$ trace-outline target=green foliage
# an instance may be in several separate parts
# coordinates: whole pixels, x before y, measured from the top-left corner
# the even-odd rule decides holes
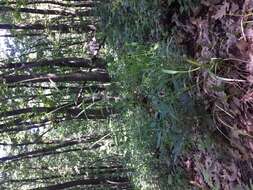
[[[116,82],[113,89],[121,94],[123,101],[116,105],[122,110],[121,119],[117,118],[111,126],[113,132],[115,136],[115,143],[118,145],[119,151],[126,159],[127,165],[135,171],[133,178],[134,183],[138,189],[188,189],[183,172],[178,165],[180,156],[190,148],[191,144],[190,135],[191,126],[194,126],[198,120],[192,118],[197,115],[194,106],[194,99],[187,93],[192,88],[191,85],[189,75],[169,75],[161,70],[166,69],[187,70],[188,65],[171,43],[162,42],[148,45],[143,45],[136,43],[126,44],[120,53],[115,52],[110,54],[110,60],[114,60],[109,63],[111,74]],[[141,99],[145,96],[145,100]]]
[[[186,177],[183,171],[179,165],[179,158],[186,153],[191,147],[191,128],[195,126],[199,119],[196,115],[195,100],[188,92],[194,89],[191,85],[190,75],[201,68],[189,64],[174,45],[171,38],[166,39],[159,23],[162,12],[159,1],[140,1],[131,0],[127,1],[114,1],[103,6],[100,15],[107,15],[102,17],[102,29],[107,38],[107,47],[105,53],[107,56],[109,71],[115,82],[112,88],[115,94],[119,95],[123,99],[115,106],[121,111],[121,115],[113,120],[110,127],[114,136],[114,141],[117,146],[117,151],[125,158],[125,162],[128,167],[133,169],[132,181],[137,189],[190,189],[186,181]],[[187,11],[194,5],[194,1],[178,1],[181,11]],[[167,6],[174,2],[170,1]]]
[[[99,169],[93,171],[92,169],[83,171],[82,168],[89,167],[93,167],[117,165],[120,167],[121,163],[116,161],[118,155],[112,154],[110,134],[106,127],[107,121],[94,121],[84,118],[79,118],[63,112],[68,108],[79,108],[84,114],[86,109],[101,108],[108,105],[108,101],[104,101],[87,103],[81,102],[83,98],[91,98],[98,95],[91,90],[81,91],[82,86],[96,85],[97,83],[82,82],[71,83],[65,82],[57,83],[53,81],[46,83],[41,83],[31,84],[28,82],[23,82],[12,84],[7,84],[2,77],[0,94],[1,116],[0,120],[1,130],[0,161],[0,189],[29,189],[72,180],[77,180],[82,177],[109,176],[109,174],[101,174]],[[3,69],[4,66],[19,63],[37,62],[46,59],[54,60],[59,58],[70,57],[76,58],[81,57],[90,58],[84,46],[89,42],[89,38],[84,34],[61,34],[55,31],[51,33],[47,31],[37,30],[15,30],[7,32],[13,35],[8,41],[6,49],[10,50],[1,61],[1,75],[5,76],[46,74],[50,73],[62,75],[73,72],[80,72],[83,68],[76,68],[60,66],[56,67],[48,65],[24,69],[20,67],[11,69],[7,68]],[[33,23],[46,23],[50,25],[52,17],[18,12],[18,8],[22,7],[38,8],[37,5],[29,6],[25,5],[25,1],[17,1],[15,5],[16,11],[9,12],[0,18],[3,23],[13,23],[22,25]],[[62,16],[56,19],[60,24],[64,22],[71,22],[70,18]],[[15,113],[9,117],[4,117],[4,113],[10,111]],[[39,107],[50,108],[54,108],[42,112],[38,111]],[[5,156],[13,157],[17,156],[17,160],[13,160],[3,157]],[[31,109],[31,111],[21,113],[23,109]],[[67,146],[61,146],[68,142],[74,142]],[[120,175],[125,175],[123,170]],[[46,150],[52,148],[52,150],[47,152]],[[24,156],[29,153],[31,156]],[[112,172],[114,176],[118,174]],[[60,107],[62,111],[57,110]],[[9,6],[14,6],[13,3]]]
[[[161,18],[164,17],[164,9],[172,9],[171,5],[177,3],[179,7],[180,12],[188,12],[198,4],[200,0],[167,0],[166,7],[164,7],[163,1],[157,0],[152,1],[142,0],[117,0],[113,1],[109,0],[107,3],[103,3],[97,13],[101,18],[101,22],[100,28],[107,39],[110,45],[120,49],[124,47],[124,43],[139,42],[140,44],[144,44],[151,41],[155,42],[159,41],[164,38],[167,34],[163,29],[161,22]]]
[[[130,42],[137,41],[141,43],[144,43],[149,40],[157,40],[159,37],[161,29],[159,23],[160,12],[158,8],[159,8],[159,3],[157,0],[153,1],[137,0],[131,0],[125,1],[117,0],[112,2],[104,3],[98,13],[101,17],[101,28],[104,33],[108,38],[107,40],[111,43],[109,44],[121,48],[125,42]]]

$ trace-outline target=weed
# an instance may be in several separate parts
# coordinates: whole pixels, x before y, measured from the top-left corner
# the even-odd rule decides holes
[[[119,93],[123,100],[116,105],[121,112],[121,116],[113,121],[112,130],[114,134],[118,150],[126,160],[126,164],[135,171],[132,176],[135,186],[139,189],[173,189],[187,189],[187,185],[183,171],[180,167],[180,158],[185,151],[190,147],[191,140],[189,134],[196,121],[192,119],[195,115],[194,101],[192,97],[188,94],[188,90],[192,88],[190,84],[190,79],[188,75],[170,75],[162,72],[163,68],[171,68],[186,69],[187,65],[184,62],[183,58],[179,56],[179,52],[174,49],[172,44],[163,42],[152,45],[142,45],[135,43],[125,45],[126,52],[117,54],[117,57],[113,52],[111,55],[110,71],[115,81],[114,90]],[[115,59],[111,59],[114,55]]]
[[[194,90],[191,84],[191,74],[196,70],[196,65],[192,68],[173,43],[173,39],[169,38],[162,39],[163,33],[159,23],[160,11],[158,1],[139,1],[135,0],[123,1],[118,0],[107,4],[101,9],[101,13],[107,15],[104,19],[101,25],[107,36],[107,43],[104,52],[107,58],[110,73],[114,81],[112,88],[113,93],[121,97],[121,101],[114,106],[120,111],[120,115],[112,119],[110,129],[113,135],[117,153],[121,155],[124,159],[125,163],[133,172],[131,177],[136,189],[146,190],[151,189],[190,189],[184,170],[181,166],[182,162],[182,157],[191,149],[193,142],[191,139],[192,129],[197,125],[200,115],[197,116],[194,97],[189,92]],[[167,74],[172,72],[173,75]]]

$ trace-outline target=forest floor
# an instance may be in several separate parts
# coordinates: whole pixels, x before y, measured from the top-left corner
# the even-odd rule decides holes
[[[137,189],[253,189],[253,183],[253,91],[252,87],[253,61],[253,38],[252,19],[253,1],[249,0],[242,1],[234,0],[218,0],[214,1],[202,0],[195,4],[190,2],[178,1],[170,2],[162,0],[153,2],[139,1],[115,1],[102,10],[109,16],[104,20],[107,37],[107,47],[104,53],[108,56],[110,70],[116,82],[114,88],[120,90],[120,96],[124,99],[124,103],[117,105],[122,111],[122,116],[112,121],[111,128],[115,135],[115,141],[118,146],[118,151],[127,159],[126,164],[136,171],[133,180]]]

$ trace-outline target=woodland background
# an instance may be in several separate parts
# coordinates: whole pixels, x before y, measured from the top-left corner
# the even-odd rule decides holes
[[[26,190],[95,189],[136,189],[140,190],[165,189],[218,189],[227,190],[242,189],[249,190],[253,188],[253,92],[252,88],[253,80],[253,0],[247,0],[103,0],[0,0],[0,7],[0,150],[0,189],[7,190],[22,189]]]

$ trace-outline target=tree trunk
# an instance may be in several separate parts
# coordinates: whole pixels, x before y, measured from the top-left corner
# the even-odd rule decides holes
[[[10,24],[7,23],[3,24],[1,22],[0,27],[0,29],[7,29],[12,30],[10,29],[17,30],[46,30],[46,29],[54,31],[58,31],[62,33],[70,33],[74,32],[79,33],[85,33],[89,32],[94,31],[96,30],[95,26],[91,24],[74,24],[70,25],[66,24],[52,24],[46,25],[48,26],[39,23],[35,24],[22,24],[24,25]]]
[[[0,77],[0,80],[4,81],[6,84],[19,83],[32,83],[51,82],[51,81],[58,82],[68,82],[66,83],[73,82],[78,82],[93,81],[104,82],[102,83],[110,82],[110,78],[108,73],[106,72],[101,72],[95,71],[97,72],[82,72],[65,74],[61,75],[55,74],[43,74],[23,75],[16,75],[4,76]]]
[[[73,152],[78,151],[80,151],[84,149],[82,148],[75,148],[73,149],[68,149],[59,151],[51,150],[46,152],[42,152],[34,154],[29,154],[25,153],[17,155],[12,156],[8,156],[0,158],[0,164],[7,162],[17,161],[25,159],[29,159],[41,157],[45,156],[54,155],[65,153]]]
[[[13,12],[26,13],[35,14],[50,15],[54,15],[71,16],[90,16],[94,16],[92,10],[78,11],[74,13],[70,12],[55,10],[40,9],[24,8],[15,8],[7,6],[0,6],[0,11],[3,12]]]
[[[37,67],[42,67],[46,66],[51,67],[55,66],[64,67],[73,67],[82,68],[80,67],[87,68],[98,68],[105,69],[105,62],[101,59],[94,60],[82,58],[57,58],[59,59],[49,60],[45,60],[30,62],[24,62],[9,64],[1,66],[0,69],[25,69]]]
[[[100,3],[91,1],[86,2],[82,2],[77,4],[73,3],[69,2],[71,3],[64,3],[60,1],[48,0],[27,0],[29,1],[25,1],[25,5],[29,5],[42,4],[49,4],[65,7],[88,7],[86,8],[91,7],[89,8],[97,6]],[[17,2],[8,2],[8,5],[16,5]],[[7,5],[7,3],[5,2],[1,2],[0,4],[3,5]]]
[[[44,156],[56,153],[61,153],[62,151],[57,152],[58,149],[66,148],[66,147],[87,143],[87,140],[85,139],[80,139],[78,140],[73,140],[67,141],[60,143],[60,144],[45,148],[37,149],[39,150],[30,151],[18,154],[18,155],[7,156],[3,157],[0,158],[0,163],[3,163],[9,161],[15,161],[23,159],[28,158],[28,159],[33,158]],[[102,145],[98,145],[90,148],[88,147],[82,148],[82,150],[89,150],[98,148]]]
[[[79,87],[67,86],[57,86],[57,89],[62,90],[67,90],[72,93],[76,93],[82,90],[86,92],[91,92],[102,91],[106,90],[106,86],[102,85],[92,85],[88,86]],[[51,90],[56,88],[54,87],[45,86],[33,84],[8,84],[7,88],[24,88],[41,89],[46,90],[48,89]]]
[[[129,182],[128,178],[124,177],[101,177],[97,178],[93,178],[81,179],[74,181],[70,181],[50,186],[37,188],[33,189],[34,190],[60,190],[64,189],[78,186],[97,185],[107,185],[116,186],[124,184],[128,184]]]

